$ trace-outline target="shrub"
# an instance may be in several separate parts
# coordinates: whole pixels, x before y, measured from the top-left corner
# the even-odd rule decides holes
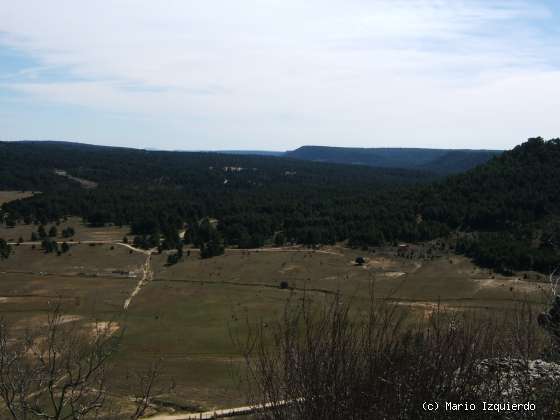
[[[499,402],[535,401],[537,412],[510,413],[512,418],[552,418],[560,407],[559,385],[543,387],[538,395],[533,393],[529,376],[521,370],[514,391],[508,378],[510,364],[501,361],[515,359],[518,366],[527,366],[528,359],[540,355],[545,342],[535,322],[529,305],[521,305],[508,322],[491,318],[484,319],[469,313],[458,315],[436,308],[427,321],[420,325],[408,319],[408,312],[398,305],[378,304],[372,299],[368,311],[344,301],[338,295],[325,304],[312,302],[305,296],[296,302],[293,298],[285,308],[283,318],[272,328],[253,330],[256,346],[249,348],[246,353],[252,387],[249,398],[254,404],[271,403],[271,408],[259,414],[260,419],[286,420],[299,419],[423,419],[452,418],[443,409],[436,413],[423,410],[423,403],[429,401],[474,402],[479,411],[454,413],[459,418],[504,418],[500,415],[493,417],[481,410],[482,401]]]

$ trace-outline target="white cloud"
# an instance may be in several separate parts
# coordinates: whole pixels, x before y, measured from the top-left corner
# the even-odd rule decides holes
[[[113,112],[145,115],[165,126],[172,121],[177,136],[159,147],[180,148],[289,148],[304,144],[329,144],[371,146],[393,145],[457,147],[510,147],[529,135],[560,136],[553,109],[559,105],[553,94],[560,81],[555,62],[555,39],[544,37],[539,27],[556,19],[542,4],[532,1],[344,0],[178,1],[157,2],[145,0],[78,2],[70,0],[46,1],[23,0],[5,3],[0,10],[0,42],[36,57],[46,69],[60,68],[70,80],[41,81],[41,69],[32,69],[33,79],[4,83],[2,87],[29,95],[32,100],[90,107],[92,112]],[[194,135],[196,139],[184,144],[181,139]]]

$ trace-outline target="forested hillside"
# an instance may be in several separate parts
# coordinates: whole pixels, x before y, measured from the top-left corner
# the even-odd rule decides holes
[[[448,151],[441,156],[424,164],[411,166],[408,168],[424,170],[441,175],[447,175],[463,173],[478,166],[486,163],[496,156],[499,156],[502,152],[495,151],[475,150],[454,150],[452,151]]]
[[[98,146],[65,142],[27,141],[23,142],[0,142],[0,159],[3,163],[0,181],[0,189],[44,189],[67,182],[54,174],[55,169],[64,170],[73,176],[97,182],[101,185],[121,185],[125,187],[137,187],[141,185],[152,188],[163,187],[193,188],[201,183],[207,186],[218,186],[228,179],[228,189],[266,184],[330,185],[339,184],[350,185],[362,181],[364,185],[403,184],[429,180],[435,178],[424,170],[407,170],[388,168],[356,168],[337,165],[305,162],[268,156],[225,154],[210,152],[169,152]]]
[[[388,167],[426,170],[441,175],[446,175],[464,172],[488,161],[495,156],[499,155],[503,151],[487,150],[460,150],[413,148],[360,148],[313,146],[304,146],[289,152],[284,155],[291,158],[313,161],[328,162],[379,167]]]
[[[412,241],[427,238],[429,225],[415,226],[413,207],[401,199],[395,200],[394,189],[432,180],[433,176],[421,171],[369,168],[301,161],[274,157],[230,155],[211,153],[162,152],[61,143],[22,142],[0,144],[1,159],[6,163],[4,171],[11,176],[0,180],[0,189],[32,189],[44,192],[32,199],[15,202],[5,206],[11,220],[40,221],[54,220],[69,214],[81,215],[88,223],[97,225],[109,222],[132,225],[135,234],[148,235],[176,231],[185,221],[195,232],[198,221],[206,217],[219,219],[218,228],[227,245],[258,246],[280,234],[278,240],[309,244],[328,243],[348,239],[362,243],[379,243],[385,238],[405,237]],[[96,182],[98,186],[93,189],[85,189],[71,179],[53,174],[55,169],[65,171],[73,177]],[[28,182],[29,174],[40,173],[35,184]],[[377,220],[383,220],[383,227],[377,225]]]
[[[471,234],[462,235],[458,245],[458,250],[472,256],[481,264],[507,270],[531,267],[547,272],[559,264],[558,255],[560,248],[560,169],[558,165],[560,158],[560,140],[556,139],[546,142],[540,138],[535,138],[467,173],[451,177],[444,181],[424,188],[420,207],[422,216],[427,220],[446,224],[451,229]]]
[[[464,174],[437,181],[425,172],[320,163],[273,157],[228,155],[208,153],[160,152],[59,143],[0,143],[0,158],[4,161],[0,189],[40,189],[44,194],[4,205],[3,209],[12,223],[17,219],[27,222],[55,220],[69,214],[82,216],[87,222],[96,225],[110,222],[132,225],[134,234],[174,236],[185,222],[194,242],[202,218],[218,219],[217,230],[224,245],[259,246],[268,241],[301,243],[311,245],[347,241],[352,246],[376,246],[397,241],[422,241],[444,236],[457,243],[457,250],[474,258],[481,264],[502,270],[527,269],[549,270],[559,262],[560,228],[560,170],[556,164],[560,159],[560,140],[545,141],[537,137]],[[97,188],[84,188],[75,180],[54,174],[54,169],[63,170],[73,177],[96,182]]]

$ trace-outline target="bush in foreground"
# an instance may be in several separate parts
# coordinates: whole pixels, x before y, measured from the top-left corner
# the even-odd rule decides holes
[[[126,407],[116,406],[109,400],[114,394],[110,388],[108,380],[113,368],[113,357],[118,350],[123,332],[116,323],[99,321],[83,324],[62,312],[60,305],[56,305],[49,313],[46,324],[22,331],[4,319],[0,319],[0,418],[17,420],[40,419],[59,420],[98,419],[113,420],[126,418],[136,420],[143,416],[149,407],[158,378],[160,363],[156,361],[146,369],[135,372],[129,383],[132,394]]]
[[[508,321],[490,317],[483,319],[473,313],[452,313],[436,307],[425,321],[416,321],[400,306],[371,300],[368,310],[361,310],[356,304],[344,302],[339,295],[324,304],[311,303],[309,297],[287,305],[283,318],[275,327],[256,331],[246,354],[253,386],[250,399],[254,404],[268,403],[273,407],[259,414],[259,418],[272,420],[297,419],[423,419],[445,418],[462,419],[533,418],[556,418],[560,412],[559,374],[560,365],[533,360],[542,356],[548,339],[538,328],[530,304],[520,304]],[[483,411],[484,403],[532,403],[535,410]],[[460,406],[458,411],[446,410],[445,402],[453,404],[468,403],[473,410],[466,410]],[[426,403],[439,403],[439,410],[430,411]]]

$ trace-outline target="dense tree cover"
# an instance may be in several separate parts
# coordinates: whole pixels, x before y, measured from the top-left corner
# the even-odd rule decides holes
[[[177,232],[186,229],[185,242],[200,247],[202,257],[220,255],[225,245],[251,248],[269,244],[297,243],[311,246],[347,240],[351,246],[364,247],[404,241],[413,242],[448,236],[452,232],[462,232],[457,249],[485,265],[503,270],[528,268],[546,271],[559,262],[560,176],[560,140],[546,141],[536,137],[466,173],[435,181],[430,175],[423,172],[309,162],[283,158],[229,155],[206,153],[161,152],[55,143],[0,143],[0,151],[7,157],[6,167],[12,167],[11,178],[0,181],[0,188],[20,189],[29,184],[29,179],[38,179],[31,189],[44,191],[34,197],[5,204],[2,209],[11,219],[41,223],[38,237],[46,238],[45,223],[58,220],[69,214],[82,216],[86,222],[96,226],[110,223],[131,225],[135,245],[147,248],[176,249],[182,242]],[[46,185],[41,178],[24,177],[18,184],[18,171],[22,164],[18,159],[25,160],[27,172],[62,169],[70,175],[99,183],[96,189],[85,189],[66,177],[57,176]]]
[[[419,205],[419,212],[425,220],[443,223],[453,230],[478,233],[464,237],[458,242],[458,250],[474,258],[479,264],[507,271],[514,269],[534,269],[547,272],[560,264],[560,230],[558,222],[560,213],[560,139],[545,141],[541,138],[534,138],[510,151],[471,171],[422,188],[423,193]]]
[[[313,146],[304,146],[290,152],[286,152],[285,156],[303,160],[365,165],[374,167],[409,168],[421,169],[443,175],[464,172],[478,165],[485,163],[495,156],[499,155],[503,151],[489,150],[459,150],[412,148],[360,148]]]
[[[457,243],[457,252],[464,254],[472,258],[479,266],[494,268],[504,273],[509,273],[513,270],[522,270],[527,268],[531,268],[539,271],[550,272],[559,264],[558,250],[551,247],[536,247],[532,246],[531,241],[527,239],[508,232],[483,232],[470,237],[466,236],[461,238]]]
[[[192,152],[169,152],[97,146],[63,142],[0,142],[0,157],[4,176],[0,176],[0,189],[21,189],[47,191],[62,189],[79,189],[79,183],[65,177],[55,175],[55,169],[63,170],[74,177],[90,180],[106,186],[129,188],[133,186],[153,189],[172,188],[191,191],[200,188],[221,187],[229,190],[243,188],[265,188],[271,185],[302,185],[313,186],[322,183],[345,185],[355,182],[368,184],[407,183],[433,179],[434,175],[424,171],[386,168],[368,168],[301,161],[287,158]],[[32,177],[38,173],[49,175],[44,177]]]
[[[457,250],[473,258],[480,264],[507,272],[516,269],[533,269],[548,272],[560,264],[560,247],[558,221],[560,214],[560,168],[557,164],[560,160],[560,139],[545,141],[541,138],[534,138],[480,167],[461,175],[451,177],[442,182],[423,187],[418,208],[423,219],[441,223],[456,231],[476,233],[464,236],[459,240]]]
[[[533,223],[550,216],[560,214],[560,168],[558,164],[560,157],[560,138],[546,142],[540,138],[534,138],[484,165],[464,174],[450,177],[442,182],[436,183],[422,189],[424,193],[420,204],[423,218],[443,222],[451,227],[466,230],[516,230],[521,226]]]
[[[69,214],[80,215],[93,227],[108,223],[129,224],[138,244],[144,246],[156,245],[149,237],[165,236],[164,248],[173,249],[177,242],[176,232],[186,224],[188,232],[195,231],[203,218],[210,217],[218,220],[216,227],[224,246],[237,245],[250,248],[262,245],[279,231],[283,232],[282,242],[308,243],[331,243],[361,234],[362,230],[376,219],[385,220],[382,227],[385,238],[405,237],[411,240],[422,239],[423,233],[417,229],[411,205],[412,198],[394,200],[394,187],[432,180],[432,176],[424,172],[389,169],[380,169],[306,162],[282,158],[228,155],[209,153],[152,152],[139,150],[54,143],[0,143],[5,153],[11,153],[8,163],[20,159],[28,163],[28,172],[38,168],[62,169],[73,176],[91,180],[100,184],[96,189],[84,189],[68,178],[59,176],[47,185],[39,183],[33,187],[44,192],[29,200],[21,200],[4,206],[5,212],[18,219],[45,223],[59,219]],[[15,180],[1,188],[19,188]],[[44,225],[38,234],[43,239]]]

